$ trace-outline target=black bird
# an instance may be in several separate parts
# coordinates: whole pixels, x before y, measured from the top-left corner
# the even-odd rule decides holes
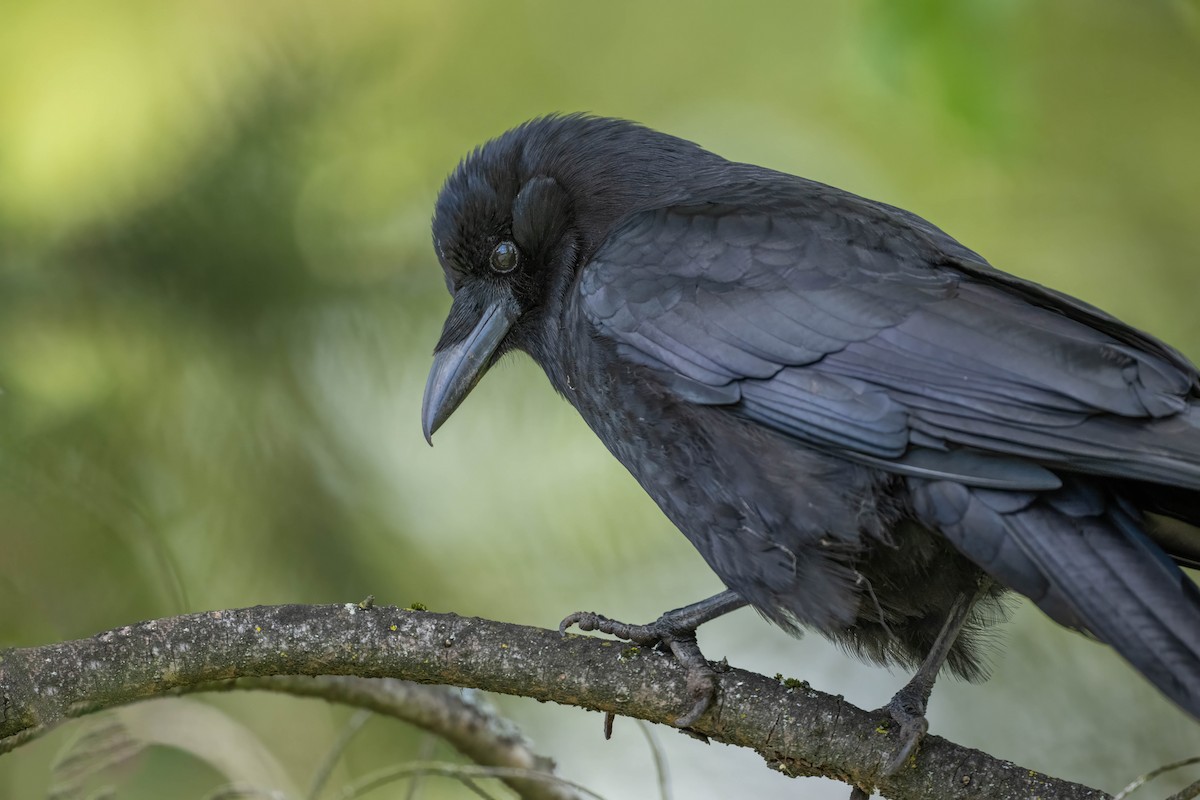
[[[812,628],[871,662],[920,667],[887,708],[901,724],[901,746],[889,769],[901,766],[925,730],[924,707],[941,664],[967,679],[981,677],[979,630],[1002,615],[997,601],[1008,588],[1031,598],[1051,619],[1109,644],[1176,704],[1200,719],[1200,590],[1178,567],[1200,563],[1200,373],[1179,351],[1081,301],[1000,271],[929,222],[907,211],[802,178],[724,159],[684,140],[620,120],[572,115],[535,119],[475,149],[449,176],[437,200],[432,237],[453,300],[427,384],[422,415],[427,439],[445,421],[493,363],[510,349],[526,352],[717,573],[729,591],[637,627],[582,613],[563,621],[644,641],[666,642],[692,669],[698,704],[679,723],[687,726],[704,710],[710,688],[693,636],[696,625],[746,604],[785,629]]]

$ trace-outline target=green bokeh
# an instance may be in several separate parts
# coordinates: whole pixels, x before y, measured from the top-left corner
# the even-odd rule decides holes
[[[265,603],[353,601],[364,596],[547,626],[582,605],[639,620],[717,589],[716,580],[529,363],[515,359],[490,375],[428,449],[419,433],[420,390],[448,299],[429,244],[428,221],[441,179],[470,147],[535,114],[581,110],[623,116],[690,138],[725,155],[826,181],[924,214],[1005,269],[1084,297],[1200,358],[1200,157],[1200,27],[1195,3],[1092,3],[1075,0],[781,2],[744,6],[711,3],[181,2],[122,0],[90,5],[16,0],[5,7],[0,49],[0,646],[39,644],[184,611]],[[1021,612],[992,684],[946,688],[934,729],[1038,769],[1115,789],[1142,771],[1200,750],[1197,729],[1108,653]],[[581,712],[512,702],[506,706],[574,776],[615,797],[655,797],[653,773],[631,730],[629,751],[594,750],[596,733]],[[221,697],[213,702],[259,736],[302,787],[348,713],[284,698]],[[811,638],[798,645],[749,615],[713,634],[714,657],[800,677],[857,669]],[[695,774],[717,796],[729,796],[757,771],[760,794],[842,796],[845,788],[814,781],[806,790],[733,753],[685,743],[672,756],[680,788]],[[221,776],[159,748],[115,776],[123,798],[202,797]],[[79,729],[72,726],[0,760],[0,798],[43,797],[54,756]],[[338,779],[416,756],[419,736],[382,720],[357,740]],[[880,704],[904,677],[862,667],[870,687],[855,702]],[[463,797],[461,787],[430,782],[422,797]]]

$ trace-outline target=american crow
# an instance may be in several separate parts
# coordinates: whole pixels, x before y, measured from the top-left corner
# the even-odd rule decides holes
[[[446,420],[491,365],[508,350],[524,350],[715,570],[729,591],[638,627],[584,613],[563,621],[644,641],[666,642],[691,669],[698,701],[681,725],[703,713],[711,687],[693,637],[696,625],[746,604],[785,629],[813,628],[867,660],[919,668],[887,708],[901,726],[901,746],[889,769],[901,766],[925,732],[924,708],[941,664],[967,679],[981,676],[978,630],[1002,615],[997,601],[1008,588],[1029,597],[1053,620],[1111,645],[1176,704],[1200,718],[1200,592],[1176,565],[1200,566],[1200,471],[1200,373],[1177,350],[1081,301],[997,270],[929,222],[907,211],[802,178],[727,160],[686,141],[621,120],[574,115],[535,119],[474,150],[448,178],[437,201],[432,236],[453,300],[427,384],[422,415],[427,439]],[[1164,516],[1185,522],[1184,534],[1167,537]]]

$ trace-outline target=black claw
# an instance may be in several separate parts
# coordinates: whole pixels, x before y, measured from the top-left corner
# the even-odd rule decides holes
[[[910,687],[905,687],[880,711],[888,714],[898,725],[898,733],[899,749],[883,771],[884,776],[894,775],[902,769],[912,755],[916,752],[928,730],[928,722],[925,716],[924,703],[917,701],[905,691]]]
[[[674,725],[679,728],[688,728],[695,724],[708,710],[711,706],[716,692],[716,682],[713,674],[710,670],[705,674],[699,674],[689,671],[687,681],[689,692],[695,699],[691,709],[685,714],[675,720]]]
[[[592,630],[585,623],[585,619],[596,616],[588,612],[575,612],[567,616],[559,623],[558,630],[560,634],[565,637],[570,627],[577,626],[582,630]]]
[[[717,690],[717,679],[716,672],[704,657],[699,648],[693,631],[682,636],[665,640],[677,660],[687,671],[687,686],[689,695],[695,699],[690,710],[675,721],[676,727],[685,728],[694,724],[711,706]]]
[[[899,772],[905,765],[918,748],[928,730],[928,724],[924,717],[920,717],[901,724],[899,733],[901,742],[900,749],[883,771],[884,776],[890,776]]]
[[[711,699],[706,697],[697,701],[688,713],[678,718],[674,721],[674,725],[679,728],[688,728],[695,724],[706,711],[711,704]]]

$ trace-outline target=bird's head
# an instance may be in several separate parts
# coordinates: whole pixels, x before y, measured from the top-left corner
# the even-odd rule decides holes
[[[612,227],[629,214],[675,198],[699,165],[717,158],[688,142],[621,120],[572,115],[541,118],[522,125],[481,146],[463,160],[445,182],[438,198],[433,221],[433,241],[453,303],[435,352],[423,399],[422,426],[428,441],[500,356],[515,347],[536,355],[544,351],[577,272]]]

